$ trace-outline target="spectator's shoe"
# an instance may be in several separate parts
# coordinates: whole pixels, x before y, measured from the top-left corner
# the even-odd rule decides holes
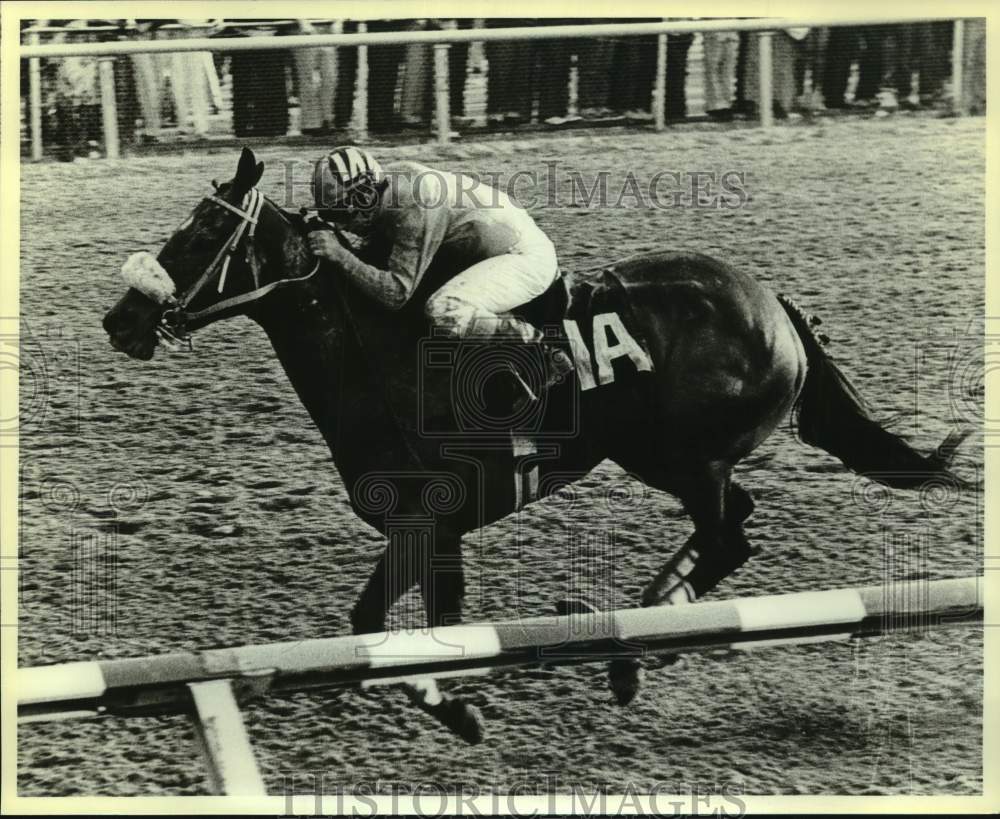
[[[649,122],[653,119],[652,114],[648,111],[637,109],[633,109],[625,112],[625,116],[626,120],[636,122]]]
[[[469,130],[477,127],[477,121],[474,117],[456,115],[451,117],[451,128],[456,131]]]
[[[712,120],[718,122],[732,122],[734,118],[734,111],[730,108],[720,108],[706,111],[707,116]]]
[[[565,116],[551,116],[544,119],[543,121],[545,125],[551,128],[557,128],[566,126],[581,121],[581,117],[574,115],[567,115]]]
[[[883,89],[878,93],[877,97],[880,110],[888,112],[895,112],[899,107],[899,102],[896,93],[893,89]]]
[[[611,126],[623,124],[626,122],[624,112],[616,111],[606,107],[585,109],[580,111],[580,117],[581,121],[595,126]]]

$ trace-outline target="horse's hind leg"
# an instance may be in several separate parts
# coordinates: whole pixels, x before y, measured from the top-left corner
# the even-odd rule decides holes
[[[644,607],[666,603],[679,604],[691,602],[705,594],[745,562],[751,554],[751,549],[742,529],[742,524],[753,512],[753,502],[749,493],[730,479],[731,465],[723,463],[713,463],[692,471],[679,481],[649,481],[651,485],[671,492],[679,497],[695,526],[695,531],[687,541],[656,575],[643,592],[641,603]],[[620,704],[626,704],[634,698],[641,684],[641,666],[636,659],[620,659],[612,662],[610,669],[611,686]]]
[[[751,495],[737,483],[729,480],[728,470],[721,485],[698,489],[693,497],[682,500],[695,525],[695,531],[685,544],[664,566],[644,590],[642,606],[691,602],[712,590],[719,582],[739,568],[753,553],[742,527],[744,522],[752,513],[754,506]]]

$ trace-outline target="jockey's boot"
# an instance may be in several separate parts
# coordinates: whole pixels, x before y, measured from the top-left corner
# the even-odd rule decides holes
[[[568,375],[573,371],[575,366],[572,359],[567,352],[560,348],[545,343],[541,343],[545,369],[545,380],[537,395],[515,369],[514,376],[520,387],[515,396],[513,408],[515,415],[520,413],[528,405],[538,402],[549,388],[563,382]]]

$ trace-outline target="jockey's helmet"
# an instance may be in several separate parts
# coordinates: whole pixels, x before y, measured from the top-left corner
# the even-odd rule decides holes
[[[369,211],[377,205],[383,186],[383,173],[380,164],[368,151],[354,146],[343,146],[335,149],[316,162],[312,182],[312,189],[315,206],[321,216],[343,216]]]

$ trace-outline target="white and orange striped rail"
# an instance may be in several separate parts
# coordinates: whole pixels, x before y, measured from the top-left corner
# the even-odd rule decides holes
[[[250,695],[396,683],[424,678],[483,674],[494,668],[543,664],[593,662],[627,654],[675,654],[726,648],[740,649],[875,636],[900,631],[918,631],[980,623],[983,617],[983,578],[971,577],[947,580],[911,581],[879,586],[767,596],[681,606],[664,606],[577,615],[540,617],[490,624],[451,626],[431,630],[305,640],[126,659],[71,663],[19,669],[16,679],[19,720],[32,721],[94,716],[188,712],[199,726],[214,779],[220,791],[259,794],[263,791],[236,702]]]

